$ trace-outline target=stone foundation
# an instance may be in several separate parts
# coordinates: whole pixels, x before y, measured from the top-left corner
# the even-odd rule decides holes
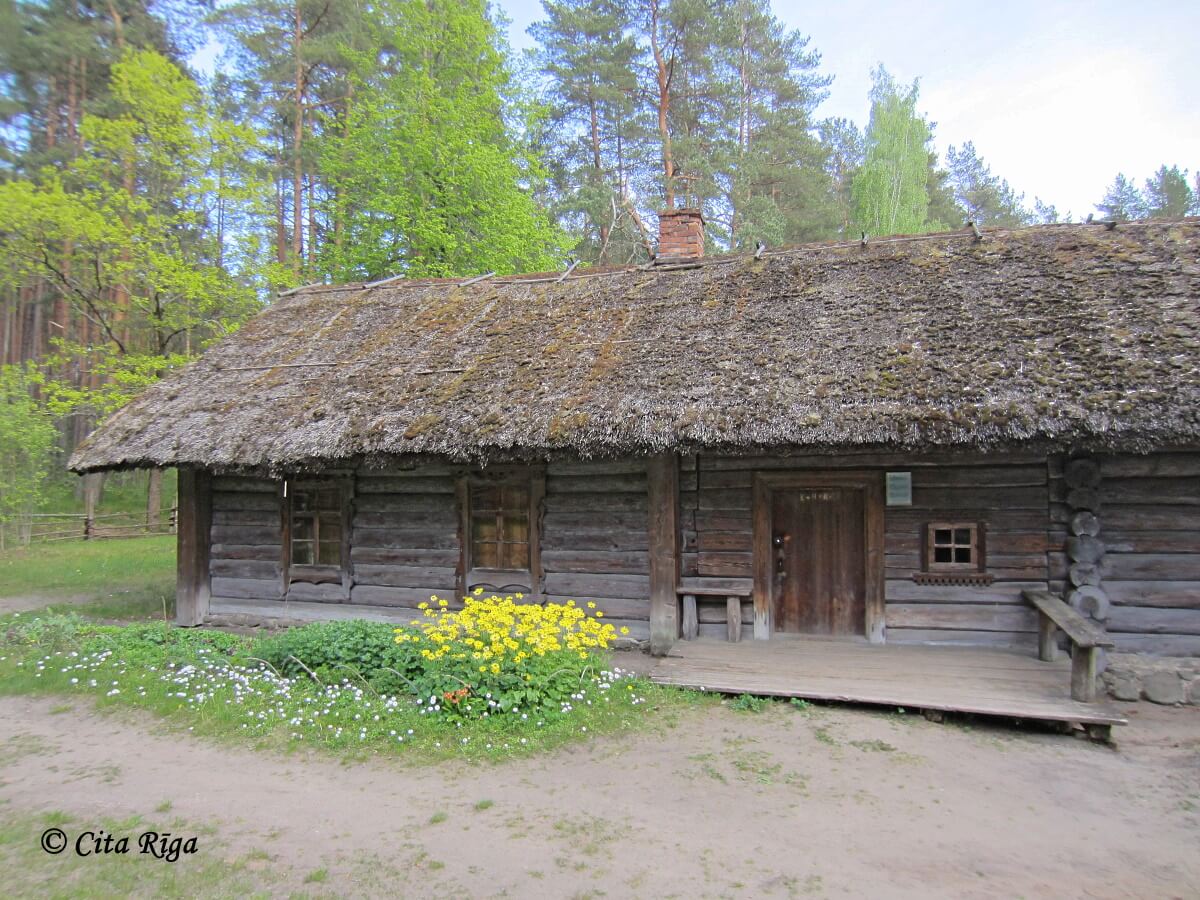
[[[1188,703],[1200,706],[1200,657],[1161,657],[1143,654],[1114,653],[1109,655],[1107,666],[1101,678],[1104,686],[1110,696],[1117,700],[1134,701],[1142,699],[1155,703],[1168,705]]]

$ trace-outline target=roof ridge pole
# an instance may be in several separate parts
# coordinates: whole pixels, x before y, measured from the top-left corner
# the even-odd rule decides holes
[[[469,286],[484,281],[493,277],[496,275],[496,271],[490,271],[484,274],[474,277],[459,283],[459,287]]]
[[[574,270],[579,264],[579,260],[572,259],[569,264],[568,268],[556,279],[555,283],[559,283],[565,280]]]
[[[407,278],[406,273],[402,273],[379,280],[367,283],[363,285],[363,289],[370,289]]]

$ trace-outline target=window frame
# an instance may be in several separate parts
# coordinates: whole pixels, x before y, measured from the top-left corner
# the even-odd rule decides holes
[[[460,557],[458,586],[460,597],[478,587],[498,591],[518,591],[540,600],[544,592],[540,549],[545,491],[545,475],[543,467],[534,466],[518,468],[511,467],[461,473],[456,483],[460,522]],[[512,485],[526,488],[528,499],[527,511],[529,559],[528,568],[499,568],[479,566],[475,558],[474,516],[472,506],[472,496],[476,487],[494,487]]]
[[[960,574],[965,573],[982,573],[985,569],[985,528],[983,522],[943,521],[926,523],[923,545],[922,562],[922,571],[928,573]],[[936,550],[940,547],[949,547],[955,550],[964,547],[970,547],[972,559],[968,562],[940,562],[935,559]],[[950,530],[951,534],[951,544],[938,544],[935,539],[936,531]],[[954,533],[964,529],[970,530],[970,538],[968,543],[962,543],[956,540]]]
[[[286,599],[292,585],[298,583],[317,585],[328,584],[341,586],[340,599],[349,600],[352,578],[350,533],[352,517],[353,479],[348,476],[320,477],[288,478],[283,480],[281,505],[283,516],[282,566],[283,595]],[[293,561],[293,529],[296,513],[294,499],[298,492],[337,491],[337,514],[340,526],[339,559],[338,564],[320,563],[297,563]],[[318,517],[313,539],[314,559],[319,559],[320,548],[319,537],[320,523]]]

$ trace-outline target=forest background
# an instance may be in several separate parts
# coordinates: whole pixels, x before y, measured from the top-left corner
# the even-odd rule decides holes
[[[0,13],[0,522],[80,499],[62,461],[96,424],[148,384],[237,328],[281,290],[307,283],[562,269],[572,260],[601,265],[640,263],[654,254],[657,211],[679,205],[703,209],[711,252],[878,235],[1064,221],[1070,214],[1022,194],[991,169],[970,140],[938,153],[918,82],[897,81],[881,63],[871,71],[870,116],[864,123],[819,114],[833,78],[812,38],[781,23],[765,0],[543,0],[541,18],[528,30],[534,45],[518,55],[507,46],[502,15],[482,0],[56,0],[5,0]],[[1097,185],[1098,212],[1125,219],[1200,213],[1200,176],[1166,160],[1156,171]],[[145,484],[151,506],[163,495],[157,472]],[[201,72],[195,60],[213,46],[221,50]]]

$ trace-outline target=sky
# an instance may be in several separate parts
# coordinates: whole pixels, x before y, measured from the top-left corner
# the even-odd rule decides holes
[[[817,110],[818,117],[845,116],[865,126],[869,111],[870,68],[881,61],[902,83],[921,78],[921,109],[935,125],[938,150],[970,140],[995,174],[1007,179],[1031,206],[1035,196],[1077,219],[1089,214],[1119,171],[1142,182],[1164,163],[1195,171],[1200,168],[1200,2],[1022,0],[901,2],[842,0],[807,3],[772,0],[773,11],[784,23],[811,37],[810,46],[822,53],[822,72],[836,76],[829,97]],[[496,0],[511,20],[510,41],[518,49],[534,44],[525,29],[542,15],[540,0]]]

